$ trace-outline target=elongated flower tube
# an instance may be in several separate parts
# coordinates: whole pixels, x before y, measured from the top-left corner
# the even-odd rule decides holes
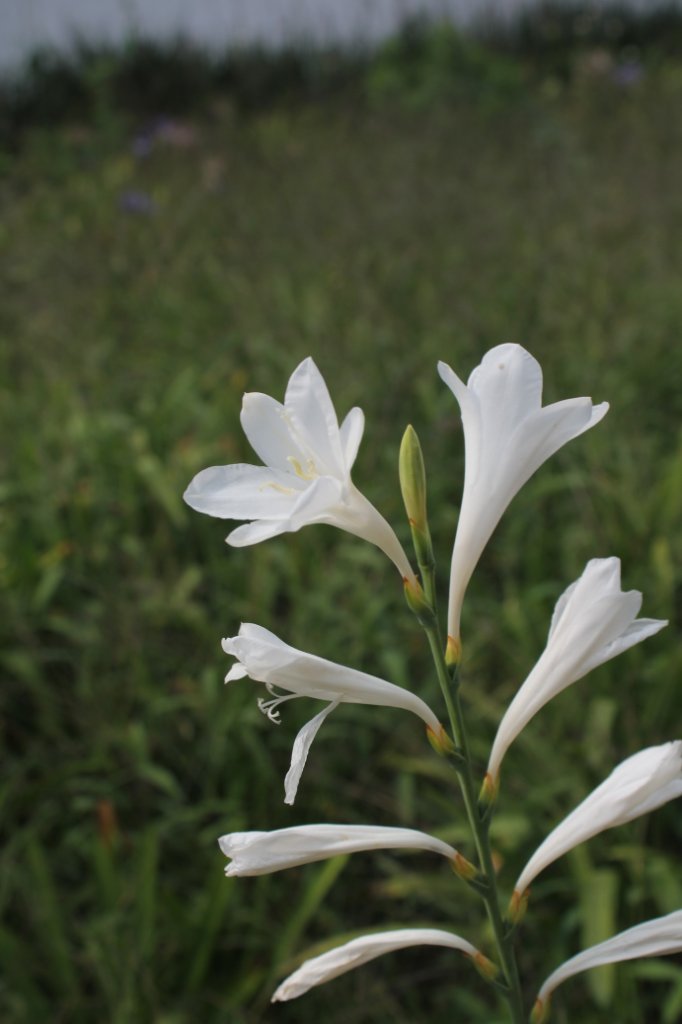
[[[271,831],[238,832],[222,836],[219,840],[220,849],[231,861],[224,870],[227,876],[252,876],[270,873],[339,855],[378,849],[405,849],[430,851],[446,857],[458,873],[466,865],[475,872],[458,851],[443,841],[420,831],[407,828],[356,825],[312,824]]]
[[[359,937],[303,963],[301,967],[282,982],[273,995],[272,1002],[291,1000],[305,993],[311,988],[331,980],[383,954],[416,945],[432,945],[449,947],[460,951],[473,960],[480,971],[488,977],[493,977],[496,972],[495,966],[472,945],[458,935],[438,929],[409,928],[376,933]]]
[[[264,393],[244,394],[241,416],[242,426],[251,445],[265,465],[259,466],[240,464],[210,467],[196,475],[184,494],[184,500],[195,510],[218,518],[254,520],[233,530],[226,541],[233,546],[251,545],[286,532],[295,532],[307,525],[324,523],[336,526],[376,544],[393,561],[403,578],[412,582],[415,578],[407,557],[391,526],[353,484],[350,476],[364,429],[364,414],[360,408],[352,408],[340,426],[325,381],[310,356],[298,366],[289,380],[283,405]]]
[[[548,458],[566,443],[598,423],[609,409],[606,402],[594,407],[589,397],[572,398],[542,408],[542,373],[539,363],[520,345],[504,344],[491,349],[471,374],[466,386],[445,362],[438,363],[439,375],[452,391],[460,406],[465,442],[465,475],[463,493],[452,558],[448,616],[448,632],[454,649],[460,636],[460,616],[465,591],[482,552],[506,508],[522,486]]]
[[[565,853],[586,840],[606,830],[626,823],[649,812],[682,795],[682,741],[677,740],[645,749],[626,759],[554,829],[535,852],[517,880],[512,903],[518,903],[534,879],[548,866]]]
[[[675,954],[682,951],[682,909],[663,916],[637,925],[607,940],[587,949],[565,962],[548,977],[540,989],[531,1018],[533,1024],[544,1024],[548,1017],[551,994],[559,985],[574,975],[599,966],[636,959]]]
[[[593,669],[662,629],[668,623],[664,620],[636,619],[643,599],[639,591],[622,592],[620,582],[620,559],[612,558],[590,560],[580,578],[568,587],[556,604],[551,622],[545,650],[512,701],[499,726],[491,752],[488,767],[488,786],[496,789],[501,762],[508,748],[524,727],[547,702]]]
[[[259,708],[273,722],[279,722],[281,704],[295,697],[305,696],[328,702],[326,707],[301,729],[294,742],[291,765],[285,780],[285,802],[292,805],[310,747],[318,730],[329,713],[341,702],[402,708],[415,714],[425,722],[431,743],[447,748],[448,739],[436,716],[421,698],[401,687],[379,678],[300,651],[286,644],[267,629],[251,623],[243,623],[237,637],[222,639],[223,649],[238,660],[225,677],[227,682],[248,676],[253,680],[265,683],[272,699],[259,699]]]

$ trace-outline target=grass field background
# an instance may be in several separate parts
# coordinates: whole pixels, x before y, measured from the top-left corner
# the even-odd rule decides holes
[[[437,69],[439,41],[427,62],[409,66],[390,49],[342,90],[249,106],[216,89],[179,118],[159,121],[101,101],[89,114],[28,125],[1,160],[0,415],[3,437],[0,532],[2,813],[4,840],[0,857],[0,1018],[9,1022],[330,1022],[503,1022],[500,1008],[468,965],[447,951],[419,950],[380,960],[291,1004],[267,1008],[274,982],[307,952],[335,935],[391,923],[443,925],[485,945],[488,936],[475,897],[428,856],[360,855],[259,879],[226,880],[215,838],[223,832],[316,821],[398,824],[432,830],[470,852],[455,780],[426,745],[419,725],[395,710],[341,707],[314,744],[294,810],[281,802],[291,743],[311,708],[289,703],[277,729],[257,711],[254,683],[221,684],[229,664],[218,643],[245,619],[268,626],[294,645],[410,686],[439,708],[427,648],[406,607],[395,571],[376,549],[328,527],[315,527],[242,551],[225,547],[226,524],[192,513],[180,499],[192,475],[206,465],[253,460],[238,423],[241,394],[252,389],[279,397],[301,358],[312,354],[330,385],[338,413],[362,405],[368,424],[353,478],[408,542],[396,476],[401,431],[411,421],[421,437],[429,476],[431,519],[444,595],[464,470],[459,410],[434,371],[440,358],[465,377],[492,345],[517,340],[542,361],[546,402],[585,393],[612,404],[605,422],[552,459],[515,499],[482,559],[465,603],[463,698],[481,767],[503,710],[542,650],[554,601],[591,557],[621,556],[624,587],[644,591],[643,615],[671,619],[670,628],[579,682],[529,724],[507,758],[494,837],[508,885],[548,829],[628,754],[682,732],[680,593],[682,478],[682,71],[674,59],[644,62],[630,82],[582,54],[568,79],[477,53],[455,85]],[[537,882],[518,944],[529,1004],[545,974],[583,946],[644,919],[682,907],[679,806],[601,836],[551,868]],[[553,1021],[671,1024],[682,1019],[682,967],[672,958],[583,976],[559,991]]]

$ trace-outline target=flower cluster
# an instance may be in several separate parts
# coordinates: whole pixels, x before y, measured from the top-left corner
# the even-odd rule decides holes
[[[520,921],[533,880],[556,859],[599,832],[627,823],[682,794],[682,740],[665,743],[629,756],[548,835],[517,878],[504,926],[486,831],[499,791],[501,764],[511,743],[548,701],[600,665],[660,630],[666,622],[638,617],[643,595],[621,589],[619,558],[594,558],[557,601],[543,653],[505,712],[493,742],[478,805],[473,791],[473,771],[459,699],[460,626],[464,595],[481,554],[509,503],[527,480],[559,448],[601,421],[609,407],[582,397],[542,406],[542,373],[538,362],[519,345],[505,344],[490,350],[465,384],[444,362],[437,369],[460,406],[466,457],[463,493],[452,553],[445,651],[437,618],[431,542],[426,517],[426,487],[421,450],[412,427],[406,433],[400,455],[401,484],[421,576],[421,583],[390,524],[355,486],[350,477],[364,429],[364,413],[354,407],[340,425],[326,385],[312,359],[305,359],[291,375],[283,404],[263,394],[245,394],[241,417],[243,429],[263,464],[210,467],[196,475],[184,498],[196,510],[221,518],[251,520],[228,534],[230,545],[248,545],[316,523],[332,524],[373,543],[391,559],[404,581],[407,600],[427,632],[449,717],[450,732],[421,697],[392,682],[293,648],[264,627],[244,622],[237,636],[223,640],[224,651],[235,659],[225,682],[247,677],[265,686],[268,696],[257,700],[262,713],[279,724],[281,705],[298,696],[325,703],[297,734],[284,786],[286,803],[293,803],[313,739],[327,716],[342,702],[400,708],[422,719],[434,750],[450,759],[462,789],[477,852],[475,865],[442,839],[414,829],[356,825],[320,824],[225,835],[219,840],[229,875],[260,875],[342,854],[382,849],[412,849],[441,855],[485,900],[495,935],[499,966],[463,938],[450,930],[406,928],[361,936],[303,963],[276,991],[272,1000],[288,1000],[386,952],[412,945],[444,945],[462,952],[487,980],[496,976],[514,1022],[521,1021],[523,1004],[509,926]],[[600,964],[682,950],[682,911],[638,926],[579,954],[552,973],[540,989],[532,1015],[536,1024],[546,1020],[551,992],[571,975]]]

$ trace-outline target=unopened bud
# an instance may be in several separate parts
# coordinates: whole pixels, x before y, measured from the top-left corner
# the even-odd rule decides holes
[[[439,725],[437,731],[427,725],[427,737],[433,749],[441,756],[447,756],[455,752],[455,746],[452,740],[442,725]]]
[[[538,998],[536,1000],[530,1016],[531,1024],[545,1024],[549,1017],[549,999],[543,1000]]]
[[[456,852],[455,856],[451,861],[451,865],[453,870],[458,877],[467,882],[471,881],[477,877],[479,873],[478,868],[464,857],[461,853]]]
[[[526,912],[531,889],[527,889],[522,893],[515,889],[512,896],[507,912],[507,918],[513,925],[517,925],[522,919]]]
[[[408,519],[413,528],[423,532],[427,527],[426,494],[426,481],[423,457],[418,437],[413,427],[408,424],[402,439],[399,456],[399,474],[401,490]]]
[[[422,625],[428,627],[432,626],[435,620],[435,613],[433,608],[427,599],[424,591],[419,581],[415,578],[411,580],[405,577],[404,582],[404,591],[407,604]]]
[[[399,474],[401,490],[408,520],[410,525],[418,563],[422,567],[433,568],[435,561],[427,517],[426,488],[426,478],[423,457],[418,437],[410,424],[406,429],[401,443],[399,459]]]
[[[497,965],[479,951],[471,958],[479,974],[485,979],[489,981],[493,981],[499,972]]]

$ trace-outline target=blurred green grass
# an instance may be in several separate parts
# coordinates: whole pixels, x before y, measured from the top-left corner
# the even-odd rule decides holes
[[[278,730],[258,713],[252,685],[221,686],[227,665],[218,643],[245,619],[268,625],[296,646],[384,675],[438,701],[423,642],[404,605],[394,570],[377,551],[323,527],[239,551],[224,547],[225,524],[190,513],[179,497],[193,473],[209,464],[252,460],[237,419],[244,389],[281,395],[292,367],[311,353],[329,382],[339,414],[360,403],[369,421],[354,478],[405,538],[396,471],[399,440],[408,420],[420,434],[428,465],[432,524],[444,592],[464,466],[457,409],[434,372],[440,357],[464,376],[494,343],[518,340],[541,359],[548,401],[583,393],[612,403],[606,423],[559,454],[518,496],[484,555],[465,606],[465,701],[481,765],[504,707],[543,647],[553,603],[590,557],[620,555],[625,586],[645,591],[644,615],[671,618],[669,630],[579,683],[529,726],[508,756],[495,838],[507,883],[549,827],[629,752],[680,734],[680,590],[682,478],[682,142],[680,69],[670,61],[627,89],[595,74],[561,87],[464,94],[425,104],[380,83],[362,103],[346,95],[246,112],[217,95],[172,134],[105,108],[95,120],[32,128],[1,164],[0,421],[5,439],[0,487],[1,731],[4,754],[0,888],[0,1018],[14,1022],[233,1022],[326,1020],[333,1023],[499,1020],[482,983],[449,953],[405,953],[322,988],[298,1003],[266,1009],[271,985],[309,945],[387,921],[440,923],[485,943],[479,907],[446,870],[424,859],[368,855],[257,880],[226,880],[215,839],[222,832],[319,820],[404,824],[435,830],[467,849],[462,810],[447,775],[411,722],[396,712],[342,707],[325,727],[312,753],[294,811],[282,806],[282,781],[295,731],[309,709],[290,704]],[[594,938],[682,905],[679,811],[672,807],[591,843],[538,881],[519,947],[529,997],[551,968]],[[554,1020],[673,1023],[680,1015],[682,969],[670,960],[576,981],[557,996]],[[152,141],[140,156],[140,132]]]

